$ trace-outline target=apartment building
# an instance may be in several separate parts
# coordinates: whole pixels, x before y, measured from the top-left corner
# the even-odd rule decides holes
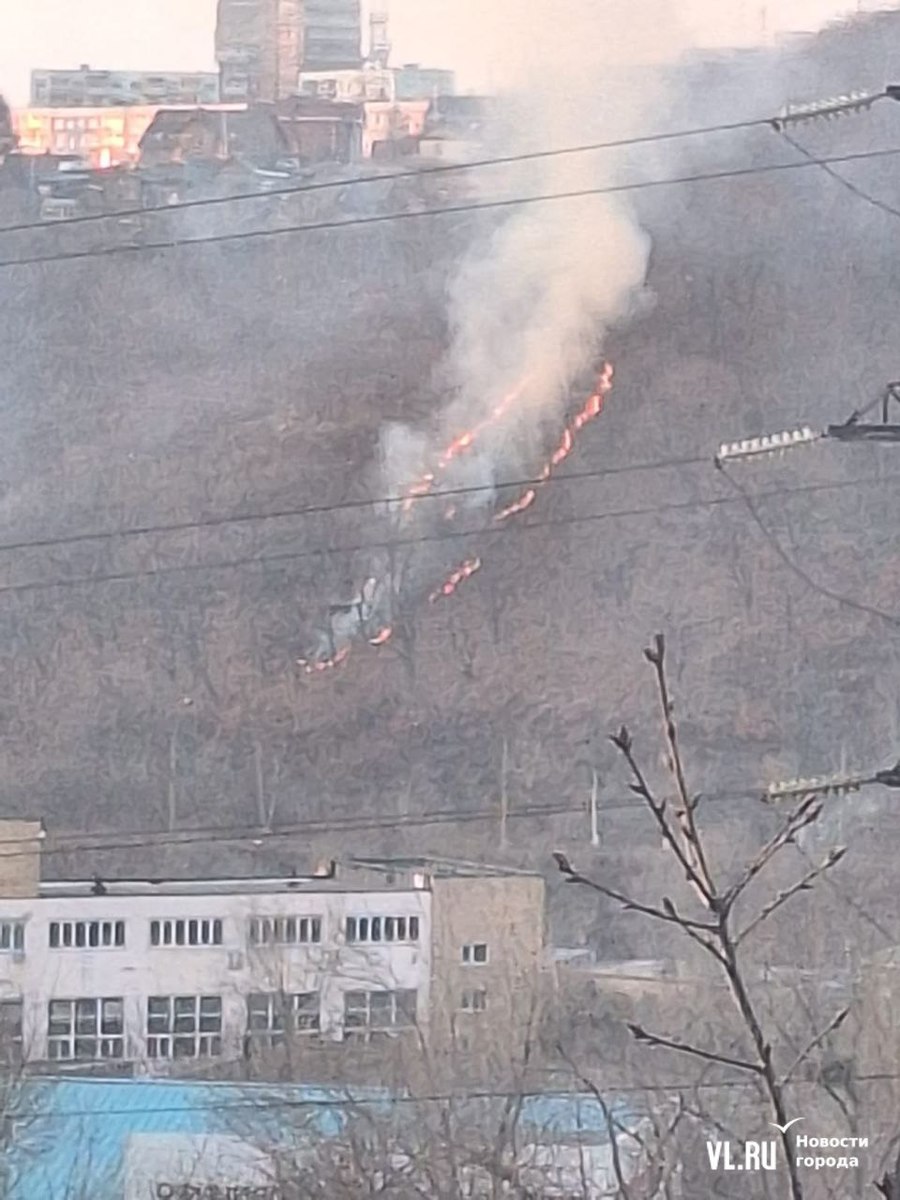
[[[361,32],[360,0],[218,0],[215,51],[220,70],[220,94],[222,100],[275,102],[286,99],[297,92],[299,71],[309,70],[359,66],[361,62],[360,40]]]
[[[215,103],[219,98],[219,78],[216,72],[161,72],[98,70],[84,64],[75,69],[34,69],[31,74],[31,106],[36,107],[106,107],[120,105],[187,104]]]
[[[158,112],[157,106],[126,106],[61,108],[51,107],[17,109],[13,113],[13,126],[18,138],[20,152],[26,154],[77,155],[94,169],[136,164],[139,157],[140,140]]]
[[[458,1044],[470,1052],[506,1036],[527,1007],[541,959],[543,939],[543,880],[527,872],[446,860],[354,860],[325,866],[309,876],[193,879],[43,880],[40,871],[43,830],[35,823],[0,823],[0,1049],[31,1064],[124,1066],[148,1074],[169,1072],[173,1065],[252,1060],[298,1040],[325,1046],[362,1045],[411,1033],[438,1051]]]

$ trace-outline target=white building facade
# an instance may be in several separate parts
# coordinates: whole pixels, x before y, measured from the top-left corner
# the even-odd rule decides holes
[[[283,879],[40,883],[38,896],[0,899],[0,1035],[28,1061],[57,1063],[132,1062],[149,1072],[168,1070],[172,1061],[234,1058],[277,1045],[290,1032],[334,1041],[363,1040],[428,1024],[431,969],[432,894],[425,874],[417,874],[409,885],[361,889],[324,879]]]

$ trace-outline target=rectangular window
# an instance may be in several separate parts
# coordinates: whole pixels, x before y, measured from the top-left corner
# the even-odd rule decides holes
[[[124,1057],[124,1020],[123,1001],[121,997],[104,998],[83,998],[71,1000],[50,1000],[48,1007],[48,1058],[52,1060],[69,1060],[82,1061],[102,1059],[120,1059]]]
[[[460,1007],[463,1012],[477,1013],[486,1011],[487,1007],[487,991],[484,989],[475,989],[475,990],[463,992]]]
[[[63,948],[120,948],[125,946],[125,922],[120,920],[112,921],[49,922],[49,947],[54,949]]]
[[[375,942],[416,943],[419,939],[419,916],[402,917],[384,916],[352,916],[345,919],[345,941],[350,944]]]
[[[150,944],[155,947],[186,946],[217,946],[223,944],[223,927],[221,919],[162,919],[150,921]]]
[[[221,996],[150,996],[147,1003],[147,1053],[149,1058],[183,1058],[216,1057],[221,1054],[222,1013]]]
[[[463,945],[462,950],[462,963],[468,965],[482,965],[488,963],[488,948],[486,943],[472,943]]]
[[[254,1046],[272,1047],[283,1044],[287,1036],[293,1033],[314,1033],[320,1029],[319,996],[317,992],[292,994],[278,993],[251,993],[247,1000],[247,1032]]]
[[[320,943],[322,938],[322,916],[284,917],[251,917],[248,923],[249,942],[252,946],[311,944]]]
[[[393,991],[349,991],[344,993],[344,1032],[346,1037],[368,1040],[373,1036],[398,1032],[413,1028],[416,1022],[417,993],[415,989],[404,989]]]
[[[18,920],[0,920],[0,952],[23,951],[25,944],[25,922]]]
[[[19,999],[0,1001],[0,1061],[8,1064],[21,1062],[22,1058],[23,1032],[23,1001]]]

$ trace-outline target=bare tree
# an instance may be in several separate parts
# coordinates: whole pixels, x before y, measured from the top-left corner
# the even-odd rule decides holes
[[[653,669],[661,710],[668,770],[674,784],[674,802],[656,793],[637,758],[630,733],[623,725],[611,740],[627,764],[632,778],[631,790],[640,797],[659,832],[663,846],[688,886],[678,904],[665,894],[659,901],[644,901],[581,874],[562,853],[556,855],[557,865],[567,882],[588,887],[630,910],[676,930],[711,959],[724,981],[738,1019],[741,1048],[733,1053],[629,1024],[631,1035],[641,1045],[671,1051],[705,1064],[728,1067],[759,1081],[774,1120],[780,1128],[790,1121],[786,1098],[789,1084],[846,1019],[848,1008],[841,1008],[809,1036],[800,1049],[779,1062],[774,1047],[776,1030],[767,1027],[745,966],[745,944],[778,910],[801,893],[808,892],[819,878],[841,860],[845,849],[836,847],[787,886],[758,899],[753,885],[783,851],[794,844],[799,834],[818,820],[823,806],[814,794],[805,796],[778,823],[776,830],[729,883],[714,868],[697,816],[702,798],[689,791],[673,714],[674,708],[666,673],[664,638],[659,634],[644,655]],[[791,1129],[780,1130],[792,1200],[803,1200],[803,1187],[797,1167],[794,1137]]]

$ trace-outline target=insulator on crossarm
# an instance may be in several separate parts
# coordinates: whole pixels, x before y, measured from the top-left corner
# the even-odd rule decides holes
[[[845,795],[860,791],[861,780],[842,776],[827,776],[785,780],[768,784],[763,799],[768,802],[791,799],[813,794],[832,795]]]
[[[828,120],[868,110],[878,100],[892,93],[888,92],[875,93],[853,92],[849,94],[802,104],[788,104],[772,122],[773,127],[779,132],[790,125],[799,124],[821,119]]]
[[[808,426],[796,429],[721,444],[715,459],[720,463],[776,453],[815,442],[823,436],[821,432],[815,431]]]

